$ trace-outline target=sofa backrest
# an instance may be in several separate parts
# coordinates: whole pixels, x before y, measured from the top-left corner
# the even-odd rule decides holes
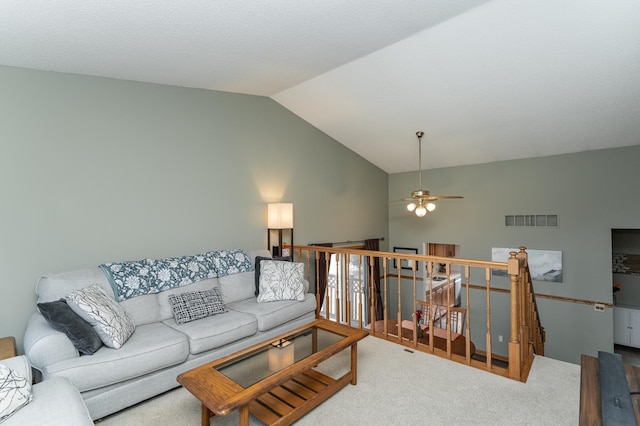
[[[98,266],[94,268],[47,274],[41,277],[36,285],[37,303],[48,302],[58,300],[63,298],[72,291],[88,287],[96,284],[103,288],[110,297],[115,298],[112,288],[104,273]],[[149,294],[126,300],[120,303],[133,320],[135,325],[141,325],[159,321],[160,317],[158,299],[156,294]]]
[[[46,274],[39,279],[36,287],[37,303],[56,301],[64,297],[72,291],[84,288],[96,284],[102,287],[109,296],[115,298],[114,291],[101,268],[93,268]],[[173,317],[173,313],[168,302],[168,295],[192,291],[207,290],[219,285],[218,277],[197,282],[158,293],[139,296],[119,302],[133,320],[136,326],[165,320]],[[256,250],[247,252],[253,264],[256,256],[270,257],[269,250]]]

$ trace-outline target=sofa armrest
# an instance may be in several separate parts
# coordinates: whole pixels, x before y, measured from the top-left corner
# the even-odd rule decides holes
[[[22,377],[27,379],[28,383],[32,383],[31,367],[27,358],[23,355],[17,356],[0,360],[0,364],[4,365],[10,369],[18,373]]]
[[[49,366],[64,360],[80,357],[80,354],[71,341],[65,334],[54,329],[40,313],[34,313],[30,318],[27,324],[23,341],[24,347],[24,353],[33,367],[43,372]]]

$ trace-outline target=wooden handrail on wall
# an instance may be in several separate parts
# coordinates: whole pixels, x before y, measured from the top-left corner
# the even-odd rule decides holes
[[[316,316],[359,328],[369,329],[370,334],[422,351],[525,382],[533,362],[533,354],[544,355],[544,331],[539,316],[528,267],[527,254],[523,246],[519,252],[511,252],[507,262],[499,262],[375,251],[351,248],[294,245],[293,250],[295,260],[305,264],[306,277],[315,291],[317,306]],[[430,338],[420,338],[414,314],[417,305],[432,304],[430,312],[437,306],[433,301],[439,284],[433,280],[434,264],[444,265],[447,286],[451,285],[452,267],[460,271],[461,287],[465,294],[463,310],[466,314],[466,326],[461,336],[451,330],[449,320],[440,333],[434,326],[433,318],[429,319],[426,331]],[[491,292],[506,293],[510,299],[508,364],[493,362],[492,335]],[[471,318],[472,301],[469,289],[485,290],[487,294],[485,318]],[[474,358],[473,325],[486,323],[484,342],[484,360]],[[509,279],[509,289],[492,286],[492,269],[505,271]],[[428,278],[425,282],[426,296],[417,290],[423,274],[415,265],[424,265]],[[482,272],[486,285],[470,284],[471,270]],[[441,295],[444,308],[456,304],[448,290]],[[373,278],[376,259],[379,263],[380,289],[376,289]],[[410,309],[403,309],[403,294],[411,290],[411,304]],[[340,269],[320,260],[323,258],[329,260],[332,254],[339,258]],[[320,281],[323,276],[327,278],[327,289],[324,295],[320,294]],[[410,265],[410,270],[392,267],[400,264]],[[397,300],[397,306],[389,304],[393,299]],[[357,262],[351,262],[351,256],[356,256]],[[364,280],[368,287],[363,289]],[[496,359],[504,358],[496,355]]]

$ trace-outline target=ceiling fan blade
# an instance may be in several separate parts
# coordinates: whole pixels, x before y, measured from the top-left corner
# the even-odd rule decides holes
[[[413,198],[404,198],[402,199],[390,201],[387,204],[391,205],[392,204],[406,203],[410,201],[420,201]]]
[[[465,197],[461,196],[454,196],[438,195],[428,196],[428,201],[435,201],[441,199],[462,199]]]

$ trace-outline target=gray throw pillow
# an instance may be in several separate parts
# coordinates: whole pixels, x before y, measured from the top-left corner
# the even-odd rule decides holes
[[[66,334],[81,354],[90,355],[94,354],[104,344],[97,333],[89,323],[84,320],[70,308],[64,298],[57,301],[36,304],[38,308],[45,319],[57,330]]]
[[[169,300],[175,319],[178,324],[182,324],[217,314],[228,312],[222,301],[219,289],[215,287],[211,289],[203,291],[187,292],[179,294],[173,294],[169,296]]]
[[[98,285],[92,285],[92,286],[71,292],[65,298],[70,308],[93,327],[105,345],[115,349],[119,349],[135,331],[135,326],[132,320],[123,308]]]

